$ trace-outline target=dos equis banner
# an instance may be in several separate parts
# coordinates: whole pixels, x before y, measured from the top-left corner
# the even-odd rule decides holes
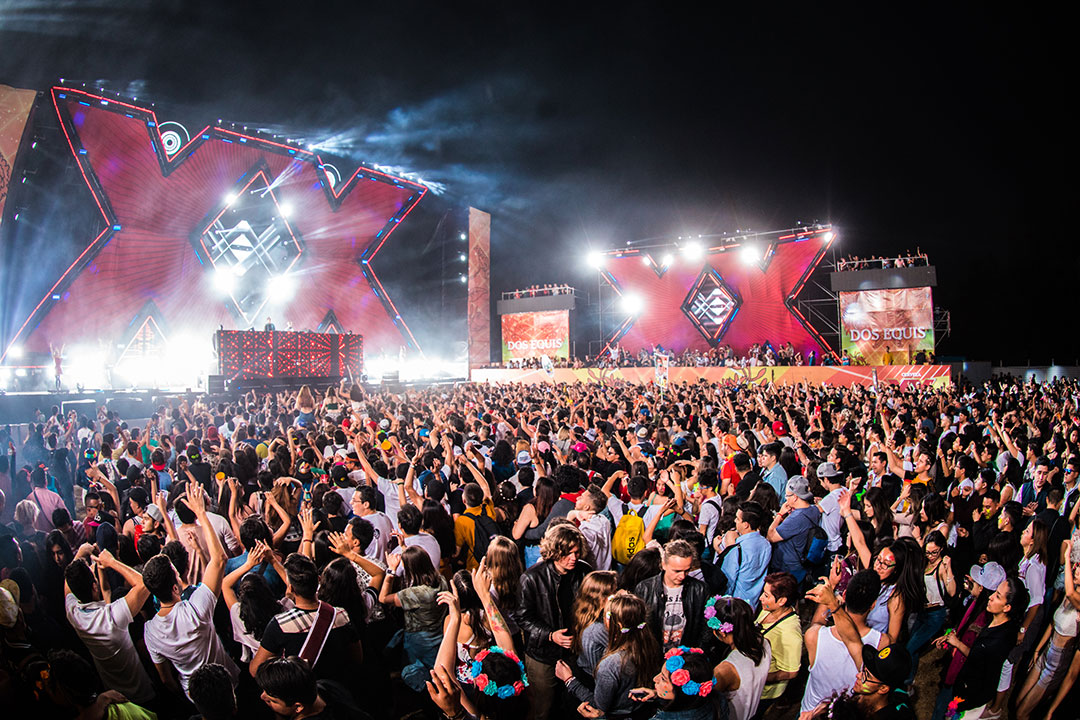
[[[934,352],[933,308],[930,287],[902,289],[885,289],[840,293],[841,322],[843,335],[842,348],[856,361],[860,356],[870,365],[892,364],[901,365],[912,363],[919,351]],[[892,361],[885,362],[887,351]]]
[[[3,210],[7,197],[16,156],[26,121],[36,96],[36,91],[18,89],[0,84],[0,223],[3,218]]]
[[[569,310],[504,314],[501,318],[502,334],[502,361],[507,361],[516,359],[546,356],[553,358],[569,358]]]

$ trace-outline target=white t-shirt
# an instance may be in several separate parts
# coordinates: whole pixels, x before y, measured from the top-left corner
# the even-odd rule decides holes
[[[820,507],[824,513],[821,520],[821,525],[828,537],[828,552],[836,552],[840,547],[842,542],[841,531],[842,520],[838,501],[838,497],[842,491],[841,487],[828,493],[819,503]]]
[[[383,493],[385,502],[385,514],[390,520],[395,530],[397,529],[397,514],[401,508],[400,499],[398,493],[398,485],[386,478],[377,477],[377,487],[379,491]],[[415,493],[422,495],[424,490],[418,480],[414,478],[413,483]]]
[[[609,571],[613,561],[611,549],[612,526],[609,519],[601,514],[594,514],[591,518],[580,525],[581,530],[596,562],[596,570]]]
[[[722,505],[722,498],[717,495],[702,501],[699,513],[698,526],[705,525],[706,527],[705,537],[707,546],[711,546],[712,541],[715,535]]]
[[[370,558],[377,558],[381,561],[385,561],[385,555],[390,536],[395,528],[389,517],[383,513],[377,511],[361,518],[371,524],[374,530],[373,539],[364,551],[364,555]]]
[[[158,664],[169,660],[176,669],[182,687],[186,695],[191,675],[200,667],[209,663],[220,663],[228,672],[235,687],[239,677],[239,670],[225,651],[213,625],[213,614],[217,598],[205,585],[199,584],[190,597],[177,603],[168,615],[155,615],[145,626],[145,643],[152,662]]]
[[[435,569],[439,570],[441,559],[441,549],[437,540],[432,535],[422,532],[415,535],[405,537],[405,547],[417,546],[426,551],[430,558]],[[403,564],[399,564],[395,573],[396,576],[403,577],[404,573],[404,569]],[[393,552],[400,555],[402,548],[400,547]]]
[[[74,595],[69,593],[65,598],[65,609],[69,622],[92,655],[96,667],[105,687],[120,691],[131,701],[140,704],[145,704],[153,700],[156,694],[150,679],[140,662],[127,628],[133,619],[126,600],[122,598],[107,604],[102,600],[81,604]]]
[[[1019,577],[1027,588],[1030,597],[1028,609],[1042,604],[1046,590],[1045,580],[1046,576],[1046,567],[1037,557],[1023,558],[1019,565]]]

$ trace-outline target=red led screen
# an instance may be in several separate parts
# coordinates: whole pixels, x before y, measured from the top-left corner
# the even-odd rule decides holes
[[[770,342],[774,347],[791,342],[798,351],[821,350],[827,346],[792,303],[831,243],[832,234],[810,233],[779,239],[764,249],[763,261],[749,263],[740,247],[711,252],[694,261],[676,253],[658,258],[636,252],[604,257],[603,277],[618,296],[613,303],[620,325],[611,340],[630,352],[659,345],[676,353],[688,349],[705,350],[717,344],[727,344],[740,354],[756,343]],[[632,313],[626,304],[638,306],[639,311]],[[622,298],[633,298],[632,304]]]
[[[369,347],[388,352],[416,344],[403,318],[378,279],[378,251],[425,193],[425,187],[362,167],[352,177],[334,178],[316,153],[211,126],[178,139],[152,111],[59,86],[52,89],[53,101],[71,150],[101,210],[101,226],[87,230],[86,245],[11,340],[35,351],[47,351],[50,343],[120,343],[137,313],[151,300],[165,334],[210,337],[220,325],[227,329],[261,328],[269,315],[277,327],[316,331],[332,318],[343,331],[363,334]],[[254,272],[252,284],[266,289],[242,299],[223,291],[220,269]],[[286,273],[291,281],[287,292],[268,280]]]

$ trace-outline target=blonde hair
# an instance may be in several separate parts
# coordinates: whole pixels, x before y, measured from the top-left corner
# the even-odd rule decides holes
[[[518,549],[514,542],[505,536],[498,535],[491,539],[485,556],[487,568],[491,571],[492,587],[497,594],[499,607],[505,614],[517,609],[520,599],[520,578],[524,571]]]
[[[304,384],[299,390],[296,403],[301,407],[314,407],[315,403],[311,390],[308,385]]]
[[[36,523],[41,514],[36,503],[28,499],[24,499],[16,504],[14,512],[14,520],[23,526],[32,528]]]

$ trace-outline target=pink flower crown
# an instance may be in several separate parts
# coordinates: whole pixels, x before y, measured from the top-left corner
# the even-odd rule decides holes
[[[668,651],[665,655],[665,668],[669,671],[672,683],[681,689],[683,693],[690,696],[707,697],[713,688],[713,680],[708,680],[702,683],[698,683],[692,680],[689,673],[684,667],[683,654],[703,654],[702,649],[679,646]]]
[[[496,645],[477,653],[468,670],[468,675],[474,686],[481,692],[488,696],[509,699],[522,693],[529,684],[523,663],[512,651],[504,650]],[[521,679],[511,684],[497,685],[483,672],[482,661],[492,653],[501,654],[517,664],[521,673]]]

